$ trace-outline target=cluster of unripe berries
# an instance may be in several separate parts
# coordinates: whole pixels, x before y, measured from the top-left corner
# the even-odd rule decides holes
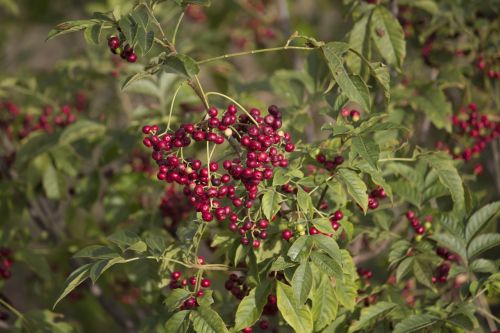
[[[12,250],[9,248],[3,247],[1,248],[0,249],[0,278],[5,279],[9,279],[11,276],[11,269],[13,262],[12,254]]]
[[[357,122],[360,120],[361,116],[360,112],[356,110],[352,110],[347,107],[345,107],[341,109],[341,116],[347,120],[349,120],[349,119],[353,122]]]
[[[382,187],[378,186],[377,188],[371,191],[368,197],[368,208],[373,210],[378,208],[379,204],[379,200],[382,200],[388,197],[385,191]]]
[[[188,278],[182,278],[182,273],[178,271],[174,271],[171,275],[171,281],[169,285],[169,289],[187,288],[189,291],[190,286],[193,287],[193,295],[185,300],[180,306],[180,310],[185,310],[194,308],[198,306],[197,298],[204,296],[204,290],[194,290],[198,283],[200,287],[205,289],[211,287],[211,280],[207,278],[203,278],[200,282],[194,275]]]
[[[478,69],[486,74],[489,78],[494,79],[500,79],[500,70],[496,70],[491,67],[491,65],[497,60],[493,59],[485,59],[484,55],[479,55],[476,64]]]
[[[6,132],[7,136],[11,139],[15,138],[22,139],[28,136],[33,132],[41,130],[50,133],[52,133],[56,127],[64,127],[76,121],[77,117],[72,108],[69,104],[62,105],[57,113],[52,106],[45,106],[42,111],[42,114],[35,118],[32,114],[27,114],[22,117],[20,128],[16,123],[21,116],[19,107],[10,101],[0,102],[0,111],[4,109],[8,113],[0,113],[0,127]],[[82,93],[78,93],[75,106],[76,111],[80,112],[84,110],[86,103],[86,96]]]
[[[121,58],[125,60],[130,63],[134,63],[138,60],[137,55],[129,44],[121,42],[118,36],[112,36],[108,38],[108,45],[110,49],[113,54],[119,54]]]
[[[327,159],[327,157],[322,153],[320,153],[316,155],[316,161],[321,164],[325,167],[325,169],[330,171],[333,170],[344,162],[344,158],[340,155],[338,155],[331,159]]]
[[[410,210],[406,212],[406,216],[415,232],[417,234],[416,239],[416,240],[420,241],[428,228],[429,230],[432,226],[432,216],[426,216],[424,225],[422,225],[418,217],[417,217],[415,212],[411,210]]]
[[[295,151],[295,146],[291,140],[290,134],[279,130],[282,124],[281,113],[276,106],[269,106],[267,115],[263,116],[260,110],[254,108],[247,114],[237,115],[238,111],[235,105],[230,105],[221,116],[216,108],[209,108],[206,119],[196,124],[187,123],[182,125],[176,130],[158,134],[159,129],[157,125],[143,127],[143,133],[147,135],[142,142],[145,146],[153,149],[152,156],[159,168],[157,178],[168,183],[176,183],[183,186],[183,193],[204,221],[209,222],[215,219],[219,221],[229,220],[229,229],[240,234],[243,245],[251,244],[256,248],[260,246],[260,241],[256,238],[265,239],[268,221],[264,219],[255,223],[248,220],[241,220],[232,208],[241,209],[243,217],[253,205],[258,195],[258,187],[261,182],[272,179],[274,167],[288,167],[288,161],[284,153]],[[225,160],[221,162],[209,162],[205,165],[198,159],[185,156],[187,151],[181,149],[188,147],[195,142],[204,142],[219,145],[229,142],[239,156],[238,158]],[[247,237],[247,233],[253,234],[253,242]]]

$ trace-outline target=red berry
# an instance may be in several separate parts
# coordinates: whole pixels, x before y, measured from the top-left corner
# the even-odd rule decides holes
[[[207,288],[210,287],[211,283],[211,281],[209,279],[205,278],[206,279],[202,279],[201,284],[201,285],[203,288]]]
[[[181,277],[181,272],[177,271],[174,271],[173,273],[172,271],[171,278],[176,281]]]
[[[283,239],[285,239],[287,241],[292,238],[293,234],[289,229],[287,229],[283,231],[282,234]]]

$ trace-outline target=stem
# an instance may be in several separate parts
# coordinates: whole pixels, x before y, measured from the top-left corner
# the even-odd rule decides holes
[[[172,38],[172,44],[175,48],[177,34],[181,23],[184,17],[185,13],[184,10],[179,17],[179,18],[176,25]]]
[[[0,304],[6,308],[8,310],[17,316],[25,325],[29,332],[34,332],[33,328],[30,322],[24,316],[24,315],[11,305],[5,301],[1,298],[0,299]]]
[[[195,75],[196,86],[191,85],[197,95],[199,96],[203,103],[207,111],[210,107],[207,97],[209,95],[205,94],[205,93],[200,81],[197,75]]]
[[[248,111],[240,104],[230,97],[224,94],[216,92],[209,92],[205,94],[207,95],[205,96],[216,95],[222,97],[223,97],[229,100],[239,107],[249,118],[253,121],[256,126],[259,126],[258,122],[254,119]]]
[[[307,47],[294,46],[284,45],[286,46],[272,48],[260,49],[248,51],[233,53],[215,57],[199,61],[196,63],[199,65],[220,60],[225,59],[242,56],[255,54],[262,53],[273,52],[287,50],[306,50],[308,51],[315,50],[315,48]]]
[[[176,90],[173,96],[172,101],[170,107],[169,116],[167,125],[167,129],[166,131],[167,133],[169,129],[170,131],[170,126],[173,109],[175,102],[177,96],[181,88],[184,86],[185,82],[182,82]]]
[[[327,184],[322,192],[320,197],[317,203],[316,208],[317,209],[319,209],[319,207],[324,198],[326,194],[328,189],[328,185]]]

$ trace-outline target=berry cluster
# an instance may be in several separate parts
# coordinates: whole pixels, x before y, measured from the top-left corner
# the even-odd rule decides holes
[[[379,204],[379,199],[382,200],[388,197],[384,189],[380,186],[378,186],[378,187],[370,192],[368,199],[368,208],[373,210],[378,208]]]
[[[360,268],[358,268],[357,271],[358,275],[364,279],[366,280],[370,280],[373,276],[373,272],[371,270]]]
[[[3,247],[1,248],[0,249],[0,277],[3,279],[9,279],[11,276],[11,269],[13,262],[12,254],[12,250],[9,248]]]
[[[243,277],[238,277],[236,274],[232,273],[229,277],[227,281],[225,283],[225,289],[231,292],[232,295],[238,299],[241,300],[246,296],[247,296],[249,291],[249,287],[245,282],[245,278]]]
[[[459,260],[459,256],[456,254],[450,251],[446,248],[441,247],[437,247],[436,252],[437,255],[446,260],[451,261],[457,262]]]
[[[447,152],[456,159],[461,159],[465,161],[470,161],[473,157],[478,157],[491,141],[500,136],[500,122],[491,121],[487,115],[479,113],[476,103],[470,103],[466,109],[462,109],[458,115],[453,115],[452,120],[454,133],[462,138],[460,143],[456,142],[453,149],[441,141],[436,142],[436,148]],[[479,163],[474,169],[474,173],[481,173],[483,169]]]
[[[113,54],[119,54],[121,58],[125,60],[130,63],[134,63],[138,60],[137,55],[134,51],[132,47],[127,43],[120,41],[119,37],[115,36],[112,36],[108,38],[108,45],[110,49]]]
[[[447,280],[450,269],[450,265],[447,263],[441,263],[436,269],[432,278],[432,283],[437,283],[437,282],[441,283],[445,283]]]
[[[343,107],[345,108],[342,108],[341,113],[342,117],[349,121],[349,119],[353,122],[357,122],[360,120],[361,116],[360,112],[356,110],[352,110],[347,107]]]
[[[197,298],[204,296],[204,291],[198,289],[196,292],[197,286],[205,289],[211,287],[211,280],[207,278],[204,278],[199,281],[195,276],[192,276],[187,279],[185,278],[181,279],[182,273],[179,271],[174,271],[171,275],[171,281],[169,285],[169,289],[187,288],[188,292],[190,287],[193,287],[192,296],[185,300],[180,306],[180,310],[185,310],[194,308],[198,306]]]
[[[316,155],[316,161],[321,164],[329,171],[333,170],[344,162],[344,158],[340,155],[335,156],[333,159],[327,159],[327,157],[322,153],[320,153]]]
[[[273,179],[273,167],[288,167],[288,161],[284,154],[295,150],[290,134],[279,130],[282,124],[281,113],[276,106],[269,106],[267,115],[261,117],[261,111],[254,108],[249,113],[237,116],[238,110],[235,105],[230,105],[220,117],[217,108],[210,108],[206,119],[196,124],[187,123],[182,125],[176,130],[158,134],[159,129],[157,125],[143,127],[143,133],[147,135],[142,142],[145,146],[153,149],[152,156],[160,168],[156,176],[159,180],[184,186],[183,193],[204,221],[209,222],[215,219],[222,221],[229,219],[229,230],[240,233],[242,245],[251,245],[255,248],[260,247],[260,240],[267,237],[266,229],[269,223],[265,218],[255,222],[246,218],[240,219],[233,208],[239,208],[243,216],[247,216],[246,211],[251,209],[258,196],[258,185],[263,181]],[[207,162],[205,166],[200,160],[185,156],[185,149],[194,142],[214,143],[214,147],[229,142],[240,158],[225,159],[222,163],[210,161],[211,153],[207,152]]]
[[[22,117],[21,123],[21,127],[15,126],[18,119],[20,119],[20,109],[13,103],[9,101],[4,102],[0,102],[0,110],[5,110],[8,114],[0,114],[0,128],[2,128],[10,139],[17,138],[22,139],[28,136],[33,132],[41,130],[49,133],[53,132],[55,127],[64,127],[76,121],[77,117],[69,104],[64,104],[56,114],[52,106],[45,106],[42,111],[42,114],[36,118],[32,114],[27,114]],[[78,93],[76,100],[75,109],[79,112],[83,111],[86,105],[86,96],[82,93]]]
[[[493,63],[497,60],[493,59],[485,59],[484,55],[479,55],[476,62],[476,65],[479,70],[487,74],[488,77],[492,79],[500,79],[500,70],[496,70],[492,68]]]
[[[410,210],[406,212],[406,216],[407,218],[410,222],[412,227],[417,235],[417,240],[421,240],[422,236],[425,234],[426,230],[431,228],[432,226],[432,216],[426,216],[424,225],[422,225],[419,218],[417,218],[416,214],[414,211]]]

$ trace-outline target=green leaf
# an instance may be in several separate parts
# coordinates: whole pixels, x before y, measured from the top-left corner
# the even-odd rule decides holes
[[[183,332],[182,328],[183,328],[185,322],[186,316],[191,312],[188,310],[183,310],[175,313],[169,318],[165,324],[165,332],[174,333]]]
[[[395,66],[397,69],[401,70],[406,54],[406,45],[404,37],[404,33],[402,28],[398,21],[385,7],[377,6],[373,11],[371,21],[371,32],[372,38],[382,58],[389,64]]]
[[[295,299],[297,300],[299,305],[304,304],[308,297],[310,291],[312,287],[313,281],[312,271],[308,261],[304,261],[306,262],[301,263],[297,269],[296,269],[292,279],[291,284],[294,294]]]
[[[211,0],[174,0],[177,4],[182,6],[184,7],[190,4],[204,6],[210,6],[211,4]]]
[[[336,241],[332,238],[325,235],[317,234],[312,236],[312,239],[315,245],[319,248],[326,252],[331,258],[339,262],[343,261],[342,260],[342,256],[338,245]],[[331,230],[331,225],[330,228]]]
[[[270,271],[282,271],[288,268],[296,266],[296,263],[291,262],[287,262],[284,258],[280,256],[275,260],[271,266]]]
[[[311,310],[305,305],[299,305],[295,299],[293,291],[291,287],[283,283],[278,281],[276,286],[277,292],[277,304],[280,312],[287,323],[297,332],[308,333],[313,331],[313,324]]]
[[[396,307],[397,304],[383,301],[379,301],[374,305],[367,307],[363,308],[361,311],[360,319],[351,326],[349,331],[352,332],[358,331],[364,328],[370,327],[376,322],[384,317]]]
[[[59,138],[59,144],[70,144],[77,140],[84,139],[89,139],[97,137],[103,135],[106,129],[105,126],[99,123],[87,120],[80,120],[69,126],[66,127]]]
[[[431,280],[433,273],[431,266],[427,263],[423,262],[419,260],[414,260],[413,268],[413,272],[417,281],[431,289],[435,288],[434,287]]]
[[[190,292],[184,289],[180,288],[176,289],[174,289],[170,291],[164,302],[166,306],[169,311],[173,311],[177,309],[181,306],[183,302],[191,296]]]
[[[297,261],[297,259],[306,246],[307,245],[309,236],[308,235],[305,235],[301,236],[293,242],[288,251],[287,254],[293,261]]]
[[[310,221],[320,232],[327,233],[331,233],[333,229],[332,228],[331,223],[328,218],[315,218]]]
[[[217,312],[208,307],[203,306],[199,306],[197,309],[191,312],[191,320],[193,324],[194,330],[198,333],[229,333],[224,322]]]
[[[152,48],[154,44],[154,39],[155,35],[153,31],[139,30],[137,36],[137,41],[139,46],[142,51],[142,55],[145,55],[149,53]]]
[[[410,100],[417,110],[424,112],[438,129],[445,129],[449,132],[451,132],[451,123],[450,119],[452,112],[452,105],[447,99],[444,91],[435,85],[431,84],[423,87],[419,87],[417,96],[411,97]]]
[[[369,165],[375,169],[379,169],[377,165],[379,157],[380,152],[379,147],[374,140],[361,136],[356,136],[352,138],[352,145],[353,151],[363,158]]]
[[[339,168],[337,172],[340,179],[346,187],[347,191],[356,202],[363,210],[365,213],[367,210],[368,202],[368,198],[367,189],[366,185],[361,178],[357,173],[349,169],[345,168]]]
[[[434,240],[439,244],[458,254],[463,260],[467,260],[466,249],[466,244],[459,238],[448,233],[434,233],[430,238]]]
[[[477,259],[470,263],[470,269],[475,272],[484,273],[492,273],[496,272],[497,268],[497,266],[493,261],[485,259],[479,258],[481,259]]]
[[[486,225],[494,219],[496,215],[500,213],[500,200],[482,207],[478,210],[467,220],[467,224],[465,230],[465,235],[467,243],[469,243]]]
[[[415,257],[407,257],[399,264],[396,273],[396,280],[399,282],[405,277],[410,270],[413,264],[414,258]]]
[[[342,265],[343,279],[337,279],[335,287],[336,294],[338,298],[339,303],[343,305],[348,311],[353,311],[356,304],[356,300],[358,287],[356,281],[357,278],[356,267],[352,258],[350,254],[347,250],[341,250],[342,258]]]
[[[78,268],[71,273],[67,279],[63,288],[63,290],[59,297],[53,305],[53,310],[59,302],[78,286],[86,280],[89,276],[89,271],[91,264],[87,264]]]
[[[245,296],[238,306],[236,313],[235,324],[234,331],[238,331],[244,329],[242,328],[251,327],[259,319],[262,313],[263,308],[267,301],[267,297],[269,293],[271,286],[269,283],[264,283],[259,285],[250,292],[249,295]]]
[[[120,27],[122,32],[125,36],[126,40],[129,44],[134,44],[138,31],[139,26],[137,22],[135,20],[132,15],[128,14],[130,15],[125,16],[120,19],[118,23]]]
[[[109,259],[120,256],[117,252],[110,248],[104,246],[96,245],[92,245],[84,248],[79,251],[72,257],[77,258],[82,258],[103,259]]]
[[[349,46],[360,54],[367,59],[371,59],[370,29],[371,21],[371,12],[365,15],[364,15],[358,20],[357,20],[349,33]],[[346,57],[347,64],[352,71],[366,78],[367,71],[366,67],[367,63],[363,62],[362,58],[355,54],[351,53]]]
[[[500,245],[500,234],[487,233],[489,234],[482,234],[476,237],[472,240],[467,248],[467,253],[469,259],[473,258],[484,252],[493,248]]]
[[[142,253],[146,251],[147,249],[147,244],[143,241],[141,240],[131,245],[126,249],[132,251],[139,253]]]
[[[439,321],[439,318],[429,314],[421,314],[419,315],[412,315],[404,319],[395,326],[393,333],[408,333],[417,331],[427,327],[433,326],[435,324]]]
[[[55,28],[50,31],[46,39],[46,41],[47,41],[58,36],[69,33],[83,30],[91,26],[95,23],[97,23],[93,20],[73,20],[75,21],[70,21],[58,24]]]
[[[291,178],[286,175],[287,170],[281,168],[277,168],[275,172],[274,173],[272,186],[274,187],[276,186],[280,186],[288,182],[290,179]]]
[[[312,201],[311,196],[307,193],[299,186],[298,188],[297,197],[297,201],[298,205],[304,214],[311,216],[314,214],[313,204]]]
[[[331,42],[322,47],[323,54],[326,60],[331,73],[334,79],[337,83],[344,94],[352,101],[357,103],[365,112],[370,112],[370,94],[365,82],[358,76],[349,74],[344,66],[343,55],[349,48],[348,44],[337,42]]]
[[[132,14],[135,19],[135,20],[143,29],[147,29],[149,22],[149,11],[145,4],[140,4],[134,9],[133,14]]]
[[[103,259],[96,262],[92,265],[89,272],[89,276],[93,283],[95,284],[95,283],[100,276],[107,270],[111,267],[116,264],[123,263],[127,262],[125,258],[121,257],[114,257],[116,258],[108,259]]]
[[[462,212],[465,208],[465,193],[461,177],[449,157],[442,154],[427,154],[425,155],[420,155],[419,158],[425,161],[431,168],[435,170],[438,175],[440,181],[450,192],[454,205],[454,212]]]
[[[130,231],[126,230],[118,230],[110,236],[109,235],[108,240],[114,243],[119,246],[122,251],[123,251],[134,244],[135,244],[141,240],[138,235]]]
[[[46,165],[43,175],[42,181],[43,187],[48,198],[51,199],[59,199],[61,194],[59,188],[58,174],[50,160]]]
[[[144,79],[150,77],[151,77],[152,74],[150,72],[146,71],[142,71],[128,76],[122,84],[122,85],[121,89],[124,90],[128,87],[133,83]]]
[[[319,269],[327,274],[332,277],[335,277],[341,279],[343,278],[343,273],[342,268],[338,262],[331,258],[321,253],[313,252],[309,255],[312,261]]]
[[[92,43],[98,45],[100,42],[100,38],[102,29],[102,25],[101,23],[97,23],[92,25],[85,28],[84,32],[84,36],[85,40],[89,43]]]
[[[163,70],[168,73],[172,73],[184,76],[188,78],[192,78],[199,73],[199,67],[194,59],[186,55],[182,54],[177,54],[167,57],[163,62]]]
[[[263,194],[262,198],[262,202],[261,206],[263,214],[265,215],[268,220],[272,220],[275,214],[279,211],[280,207],[280,198],[281,200],[279,193],[273,190],[268,191]]]
[[[314,331],[317,332],[321,330],[332,322],[336,317],[338,309],[338,303],[332,283],[326,274],[321,274],[319,285],[313,290],[312,299],[312,314],[314,326]]]

